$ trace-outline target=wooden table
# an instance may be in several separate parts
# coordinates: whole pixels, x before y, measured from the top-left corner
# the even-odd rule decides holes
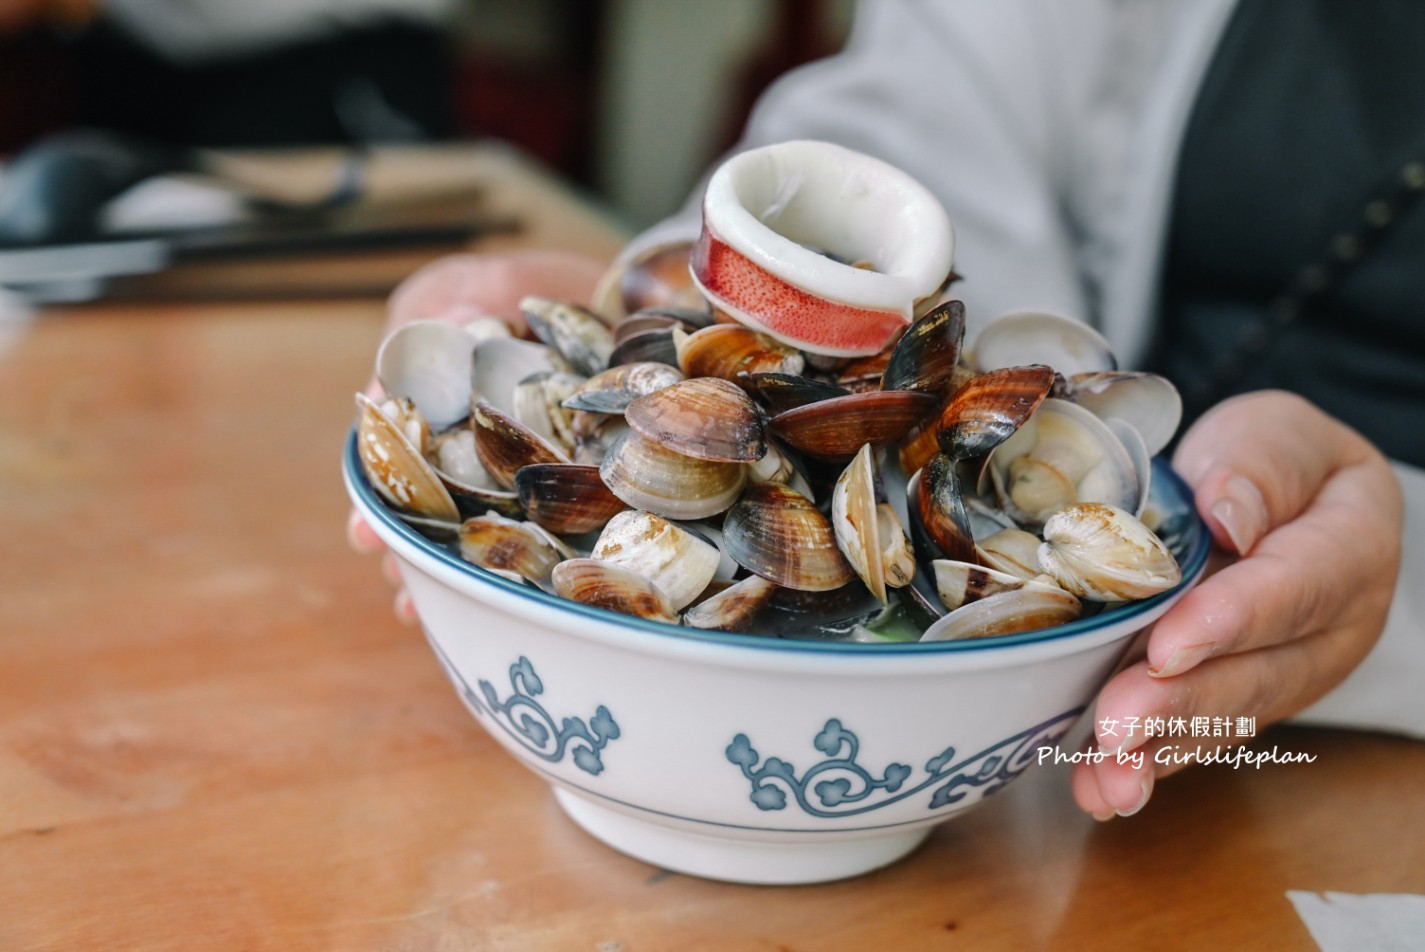
[[[1316,763],[1251,769],[1206,766],[1163,782],[1144,814],[1099,825],[1072,807],[1063,768],[1040,767],[982,807],[943,826],[907,861],[860,879],[806,888],[751,887],[700,881],[627,859],[589,838],[559,812],[542,781],[505,756],[462,708],[421,635],[397,622],[375,561],[347,550],[338,457],[352,413],[351,395],[367,378],[383,315],[379,299],[102,305],[44,313],[0,354],[0,925],[0,949],[297,950],[822,950],[1072,948],[1315,948],[1285,890],[1425,893],[1425,838],[1419,822],[1425,746],[1388,737],[1296,729],[1268,731],[1257,744],[1316,754]],[[504,153],[475,151],[468,158],[530,225],[524,237],[491,239],[487,247],[526,241],[608,253],[621,236],[566,193]]]

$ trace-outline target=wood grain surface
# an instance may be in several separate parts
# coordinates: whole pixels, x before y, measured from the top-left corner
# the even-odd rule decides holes
[[[814,887],[751,887],[696,880],[629,859],[592,840],[562,815],[542,781],[506,756],[462,707],[420,633],[397,623],[376,561],[346,548],[339,455],[352,415],[351,394],[367,380],[384,313],[380,300],[108,305],[44,312],[0,353],[0,950],[557,950],[739,950],[1315,948],[1285,891],[1425,892],[1425,840],[1419,816],[1425,746],[1383,736],[1293,728],[1268,730],[1255,745],[1316,754],[1316,763],[1253,768],[1201,767],[1163,782],[1143,814],[1099,825],[1072,807],[1064,768],[1038,768],[981,807],[940,827],[908,860],[865,877]],[[621,236],[553,183],[499,153],[477,159],[532,225],[520,240],[607,252]]]

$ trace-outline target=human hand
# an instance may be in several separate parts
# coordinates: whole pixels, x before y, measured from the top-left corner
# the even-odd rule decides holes
[[[579,302],[589,301],[606,265],[595,259],[566,252],[531,250],[489,255],[461,254],[437,259],[411,275],[393,293],[388,303],[388,317],[382,337],[400,325],[421,319],[437,319],[463,323],[479,317],[498,317],[522,332],[525,325],[517,304],[526,294]],[[397,617],[408,624],[417,620],[408,594],[402,584],[399,566],[375,532],[353,508],[348,516],[347,537],[350,547],[363,554],[382,553],[383,574],[397,587],[394,607]],[[373,376],[366,389],[374,397],[381,389]]]
[[[1171,745],[1186,751],[1182,736],[1146,738],[1143,731],[1107,730],[1134,717],[1255,717],[1258,729],[1297,713],[1338,684],[1369,652],[1383,628],[1399,572],[1403,509],[1400,490],[1387,460],[1362,436],[1299,397],[1276,390],[1235,397],[1218,405],[1187,431],[1174,457],[1175,468],[1194,489],[1196,504],[1219,547],[1238,557],[1202,581],[1157,622],[1148,638],[1146,656],[1115,675],[1098,696],[1094,718],[1098,745],[1110,757],[1074,766],[1071,783],[1077,804],[1100,820],[1135,813],[1149,800],[1156,779],[1180,769],[1182,764],[1155,764],[1157,751]],[[1197,737],[1203,753],[1232,743]],[[1120,764],[1116,749],[1133,755]]]

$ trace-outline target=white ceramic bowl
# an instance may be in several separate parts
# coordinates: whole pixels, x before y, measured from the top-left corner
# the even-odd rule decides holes
[[[363,476],[352,437],[344,455],[344,478],[355,506],[397,557],[427,637],[460,695],[479,723],[517,759],[551,783],[557,801],[576,823],[617,850],[666,868],[716,879],[755,883],[804,883],[844,878],[886,865],[914,849],[935,825],[979,803],[1036,762],[1039,747],[1052,746],[1077,721],[1139,630],[1162,614],[1201,575],[1210,541],[1205,528],[1192,511],[1189,492],[1160,460],[1155,469],[1154,504],[1167,515],[1164,534],[1181,561],[1185,581],[1173,591],[1042,632],[974,641],[881,645],[785,640],[694,630],[623,616],[566,601],[486,572],[405,526],[376,497]]]

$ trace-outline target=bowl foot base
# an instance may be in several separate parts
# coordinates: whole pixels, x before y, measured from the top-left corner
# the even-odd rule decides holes
[[[929,834],[929,826],[892,831],[863,838],[799,843],[726,839],[667,827],[615,811],[557,787],[554,796],[567,815],[592,836],[625,854],[667,869],[710,879],[753,884],[801,884],[830,881],[859,875],[892,863],[914,850]]]

